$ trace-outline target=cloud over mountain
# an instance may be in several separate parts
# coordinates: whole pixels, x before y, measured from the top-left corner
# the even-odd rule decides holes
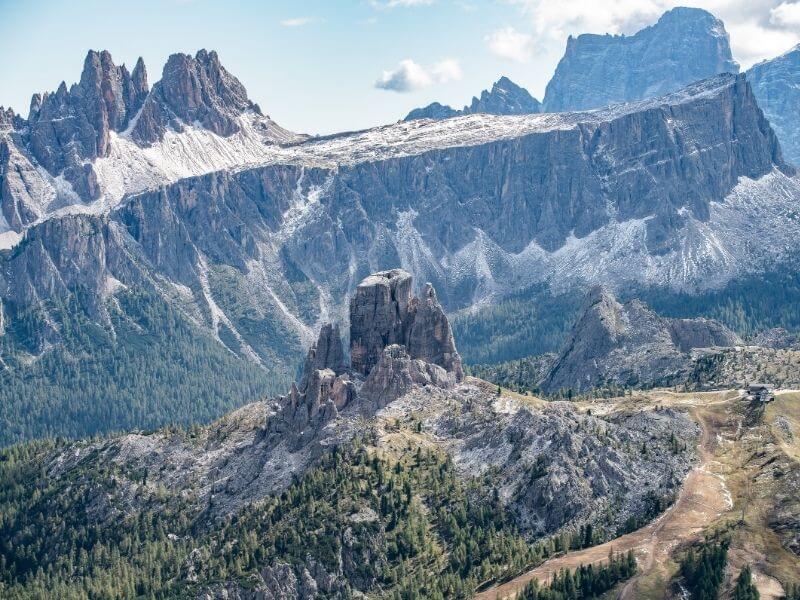
[[[438,83],[443,83],[460,79],[462,74],[459,62],[451,58],[446,58],[428,67],[423,66],[410,59],[402,60],[394,70],[383,71],[381,76],[375,83],[375,88],[403,93],[422,89]]]

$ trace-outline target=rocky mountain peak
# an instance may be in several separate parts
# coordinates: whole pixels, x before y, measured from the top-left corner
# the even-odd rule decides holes
[[[590,109],[615,103],[635,101],[658,96],[719,73],[738,73],[739,65],[733,60],[728,36],[723,23],[705,10],[679,7],[664,13],[658,22],[630,36],[584,34],[568,39],[566,51],[546,89],[543,105],[546,112],[555,112]]]
[[[507,76],[502,76],[498,81],[494,83],[490,91],[484,90],[479,98],[473,98],[471,105],[464,109],[465,114],[474,114],[481,113],[501,115],[531,114],[541,112],[541,103],[537,100],[525,89],[513,82]]]
[[[411,358],[438,365],[455,374],[459,380],[463,375],[460,357],[456,350],[449,322],[430,283],[425,286],[422,298],[411,297],[412,279],[409,273],[401,269],[395,269],[370,275],[359,284],[350,305],[350,349],[352,366],[355,371],[366,376],[378,362],[385,347],[394,344],[405,346]]]
[[[90,50],[86,56],[80,81],[69,88],[63,81],[55,93],[33,94],[28,121],[28,132],[24,141],[37,161],[52,175],[63,175],[82,198],[94,199],[98,192],[91,167],[86,162],[109,154],[110,131],[123,131],[142,105],[148,91],[144,66],[140,59],[133,78],[124,65],[116,66],[109,51]]]
[[[641,300],[635,299],[624,304],[620,303],[608,289],[598,286],[589,291],[569,336],[541,387],[549,393],[570,390],[577,392],[608,384],[623,385],[651,385],[669,381],[671,377],[687,372],[691,364],[690,351],[701,348],[724,347],[740,344],[741,340],[722,324],[710,319],[681,319],[660,317]]]
[[[228,136],[240,131],[238,117],[247,110],[259,111],[257,106],[249,100],[246,90],[239,80],[228,72],[222,65],[216,51],[199,50],[195,56],[179,53],[170,56],[163,70],[162,79],[155,84],[132,133],[133,138],[144,144],[150,144],[161,139],[168,127],[181,132],[185,125],[197,122],[205,128],[219,135]]]
[[[780,142],[785,158],[795,165],[800,165],[800,105],[800,44],[786,53],[773,59],[758,63],[747,71],[747,78],[760,107],[769,121]]]
[[[308,442],[323,425],[358,400],[357,410],[370,413],[410,391],[415,386],[432,385],[447,389],[464,378],[461,360],[456,350],[450,325],[431,285],[426,283],[421,298],[412,296],[412,276],[401,268],[371,274],[358,285],[350,306],[351,363],[347,366],[338,326],[329,324],[322,325],[318,339],[309,349],[299,383],[293,385],[288,395],[278,398],[276,414],[270,419],[270,427],[277,433],[289,435],[295,446]]]
[[[7,109],[0,105],[0,130],[14,128],[21,123],[21,119],[19,118],[11,107],[7,108]]]
[[[516,84],[507,77],[503,76],[495,82],[490,90],[482,90],[480,97],[473,97],[471,104],[460,110],[454,109],[448,105],[443,105],[438,102],[434,102],[425,107],[411,110],[404,120],[408,121],[425,118],[438,120],[462,115],[473,114],[515,115],[536,113],[541,112],[541,103],[532,96],[527,90]]]

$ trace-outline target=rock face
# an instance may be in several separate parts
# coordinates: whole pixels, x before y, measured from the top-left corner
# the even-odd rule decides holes
[[[672,319],[660,317],[637,299],[621,305],[608,290],[598,287],[588,293],[578,319],[557,359],[542,383],[542,389],[549,393],[570,391],[580,393],[594,387],[609,385],[654,385],[660,382],[668,382],[688,373],[692,365],[690,351],[697,348],[724,347],[741,344],[741,339],[722,325],[710,319]]]
[[[404,121],[409,121],[426,118],[431,119],[444,119],[461,115],[474,114],[517,115],[532,114],[541,112],[542,105],[525,89],[517,85],[507,77],[503,76],[493,84],[491,90],[483,90],[479,98],[474,96],[471,103],[460,110],[456,110],[449,106],[435,102],[423,108],[414,109],[405,117]]]
[[[445,119],[461,115],[461,111],[454,109],[448,105],[443,105],[438,102],[434,102],[424,107],[414,109],[403,119],[406,121],[410,121],[418,119],[433,119],[437,120],[441,119]]]
[[[0,110],[0,203],[6,222],[0,221],[0,233],[10,230],[20,232],[31,223],[67,205],[80,205],[97,201],[108,206],[118,202],[131,185],[140,190],[159,183],[148,176],[124,174],[103,163],[141,164],[141,158],[130,157],[131,152],[144,152],[145,148],[161,141],[166,131],[183,132],[187,126],[223,137],[239,132],[246,116],[250,130],[250,144],[258,145],[278,139],[286,141],[298,137],[276,125],[249,100],[242,84],[223,68],[216,53],[200,50],[195,57],[182,54],[171,55],[165,67],[163,77],[150,91],[145,66],[140,57],[131,73],[124,65],[116,66],[107,51],[87,53],[80,82],[69,87],[63,81],[56,91],[32,96],[28,119],[23,119],[9,110]],[[213,158],[206,155],[215,142],[206,136],[192,148],[179,151],[173,146],[163,151],[169,156],[161,160],[152,158],[143,159],[150,169],[164,167],[160,183],[190,174],[182,160],[201,167],[204,172],[226,167],[224,156],[231,160],[231,149],[222,150]]]
[[[800,44],[782,56],[759,63],[747,71],[746,75],[760,106],[780,141],[785,158],[794,165],[800,165]]]
[[[661,95],[678,89],[696,81],[721,73],[738,73],[739,67],[732,57],[727,33],[722,22],[704,10],[691,8],[675,8],[665,13],[657,23],[630,36],[620,36],[585,34],[568,38],[566,51],[547,87],[543,104],[545,113],[596,108],[615,103],[636,101]]]
[[[430,284],[425,285],[423,298],[412,297],[412,279],[410,274],[399,269],[371,274],[358,285],[350,306],[351,363],[346,363],[338,326],[327,324],[322,327],[317,341],[309,349],[299,384],[293,385],[289,394],[276,400],[278,408],[270,421],[270,430],[292,440],[292,449],[309,443],[323,426],[349,406],[369,414],[408,392],[415,386],[434,386],[440,388],[450,388],[463,379],[462,365],[454,343],[451,328]]]
[[[350,347],[351,363],[354,370],[366,376],[377,363],[385,347],[394,344],[405,344],[411,295],[411,274],[398,268],[374,274],[366,278],[357,286],[356,291],[350,303]]]
[[[461,380],[460,364],[458,373],[450,372],[438,365],[419,359],[412,359],[406,347],[394,344],[386,347],[382,350],[379,361],[370,372],[360,392],[360,396],[373,409],[382,408],[393,400],[401,397],[408,393],[416,386],[422,387],[431,386],[445,389],[453,387],[457,380]]]
[[[244,86],[220,64],[217,52],[201,50],[194,57],[184,54],[174,54],[170,56],[162,74],[162,78],[154,87],[132,132],[132,137],[143,145],[159,141],[168,127],[180,132],[184,124],[200,123],[203,127],[221,136],[228,136],[240,130],[238,118],[244,111],[252,110],[260,114],[259,108],[249,100]]]
[[[473,97],[471,105],[465,108],[465,114],[475,114],[482,113],[498,115],[516,115],[531,114],[541,112],[541,103],[532,96],[527,90],[516,84],[507,77],[504,76],[494,83],[490,91],[483,90],[479,98]]]
[[[55,93],[35,94],[31,101],[24,143],[38,162],[53,176],[63,174],[80,196],[90,199],[97,198],[98,192],[91,166],[83,163],[108,154],[110,132],[123,130],[141,107],[148,93],[147,80],[144,64],[140,58],[131,75],[124,65],[117,67],[107,51],[98,52],[90,51],[85,60],[80,82],[69,89],[63,82]]]
[[[449,323],[431,285],[425,286],[422,298],[411,298],[411,275],[399,268],[370,275],[360,283],[350,304],[350,352],[353,369],[366,377],[381,358],[385,347],[395,344],[405,346],[410,358],[441,366],[447,371],[451,372],[460,380],[463,376],[461,361],[456,349]]]

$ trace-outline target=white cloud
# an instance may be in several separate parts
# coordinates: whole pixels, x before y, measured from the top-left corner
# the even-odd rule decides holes
[[[430,69],[434,80],[439,83],[444,83],[461,79],[462,73],[460,65],[458,61],[451,58],[447,58],[437,63]]]
[[[800,2],[783,2],[770,10],[770,21],[773,25],[788,27],[796,27],[800,26]]]
[[[759,61],[781,55],[798,42],[798,36],[796,32],[771,29],[767,29],[757,24],[735,24],[727,27],[730,34],[733,54],[743,67],[747,67]]]
[[[490,35],[485,37],[485,41],[492,53],[499,58],[508,59],[519,62],[526,62],[532,57],[534,50],[534,40],[533,36],[519,32],[514,27],[507,27],[493,31]]]
[[[434,3],[434,0],[370,0],[370,4],[374,7],[383,9],[384,8],[409,7],[430,5]]]
[[[307,25],[313,23],[314,19],[310,17],[297,17],[280,21],[280,24],[284,27],[299,27]]]
[[[422,89],[437,83],[444,83],[455,80],[460,79],[462,75],[459,63],[454,59],[445,59],[427,68],[410,59],[406,59],[400,62],[395,70],[383,71],[382,75],[375,83],[375,88],[403,93]]]

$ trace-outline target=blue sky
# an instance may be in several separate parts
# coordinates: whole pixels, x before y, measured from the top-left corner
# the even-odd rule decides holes
[[[245,84],[251,98],[279,123],[298,132],[324,133],[372,126],[401,119],[410,109],[436,100],[459,107],[504,74],[540,97],[564,48],[568,33],[632,33],[677,3],[666,0],[575,0],[569,3],[553,0],[279,0],[260,2],[240,0],[144,0],[134,3],[82,0],[70,2],[0,0],[0,105],[11,106],[26,116],[31,93],[55,89],[62,79],[69,83],[77,81],[87,49],[109,49],[117,63],[133,65],[140,54],[145,60],[151,85],[158,79],[168,54],[178,51],[194,53],[198,48],[216,49],[224,65]],[[800,40],[800,3],[774,0],[698,0],[687,4],[704,6],[726,21],[736,58],[745,65],[781,53]]]

